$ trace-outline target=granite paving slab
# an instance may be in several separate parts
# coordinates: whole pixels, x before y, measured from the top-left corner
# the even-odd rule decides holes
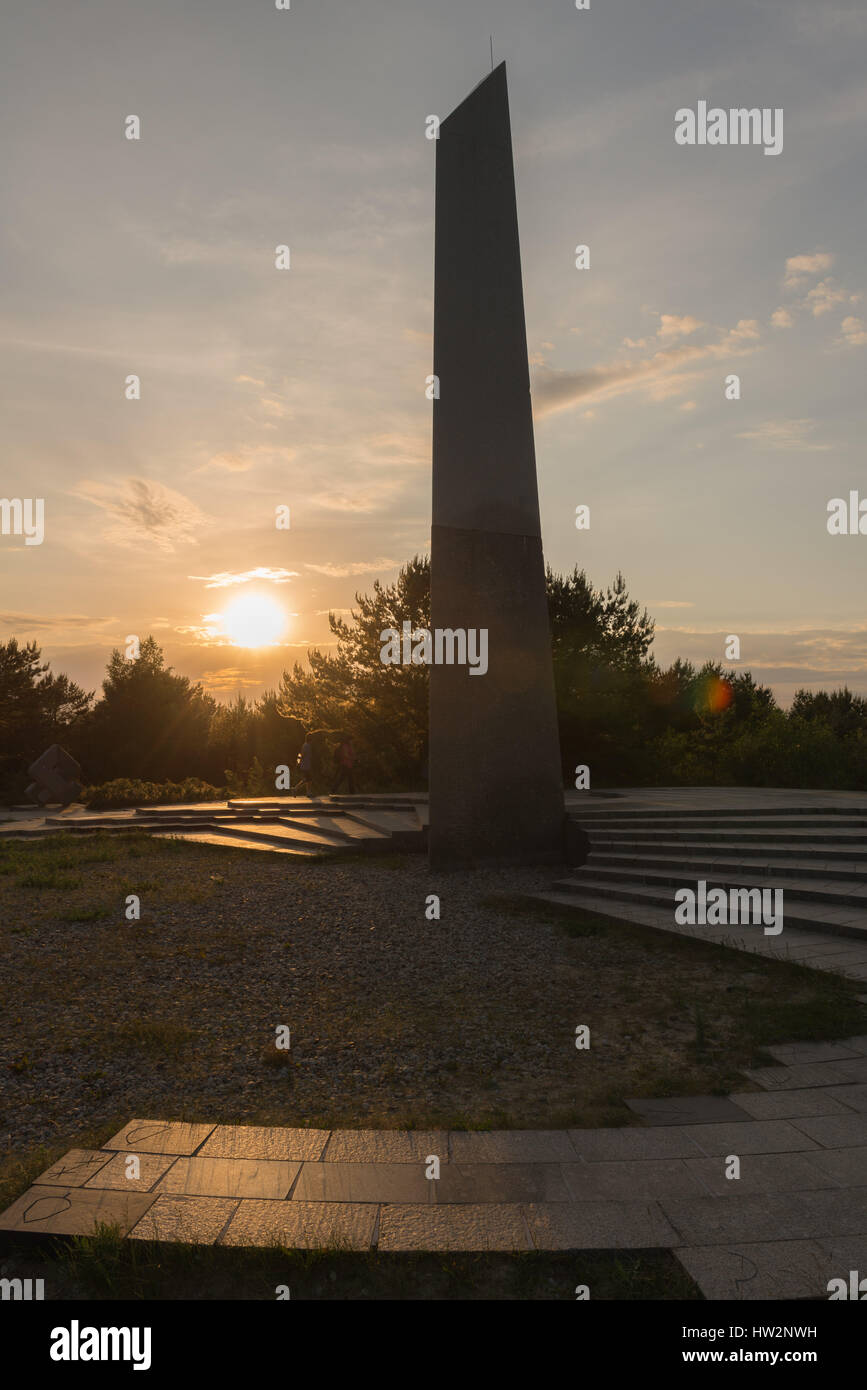
[[[837,1063],[819,1063],[808,1065],[769,1067],[747,1070],[744,1075],[767,1090],[801,1089],[845,1083],[849,1078],[837,1068]]]
[[[134,1239],[207,1245],[214,1243],[223,1231],[239,1204],[237,1200],[215,1197],[175,1196],[158,1195],[153,1204],[137,1223],[129,1234]]]
[[[150,1191],[176,1160],[175,1156],[143,1153],[137,1154],[139,1169],[139,1178],[128,1177],[128,1155],[124,1153],[104,1154],[108,1162],[85,1184],[86,1186],[103,1190],[138,1191]],[[40,1183],[45,1179],[40,1177]]]
[[[535,1248],[547,1250],[626,1249],[669,1247],[680,1243],[677,1233],[667,1219],[659,1203],[635,1201],[582,1201],[568,1204],[540,1204],[524,1206],[523,1211]]]
[[[293,1199],[303,1202],[381,1203],[389,1200],[406,1203],[426,1203],[435,1201],[432,1182],[425,1177],[424,1167],[420,1164],[395,1164],[333,1163],[304,1163],[293,1193]]]
[[[667,1128],[658,1126],[649,1128],[625,1127],[620,1129],[576,1130],[569,1131],[571,1141],[578,1157],[587,1163],[681,1158],[701,1156],[702,1152],[680,1125]]]
[[[594,1163],[578,1162],[563,1164],[562,1169],[573,1201],[611,1200],[624,1201],[650,1199],[666,1196],[704,1195],[705,1189],[682,1159],[645,1159]]]
[[[845,1115],[833,1115],[793,1119],[789,1122],[822,1147],[831,1149],[856,1147],[867,1145],[867,1115],[856,1113]]]
[[[424,1164],[430,1155],[438,1156],[442,1165],[449,1160],[449,1135],[447,1131],[338,1130],[333,1132],[323,1154],[318,1155],[327,1162],[354,1163],[407,1163]]]
[[[816,1087],[804,1089],[781,1090],[769,1092],[743,1093],[734,1093],[729,1097],[749,1115],[756,1120],[784,1119],[848,1113],[846,1106],[832,1096],[826,1088]]]
[[[284,1246],[289,1248],[369,1250],[372,1246],[379,1213],[378,1207],[371,1204],[333,1203],[246,1199],[241,1201],[218,1243],[227,1246]]]
[[[568,1131],[535,1131],[515,1130],[508,1131],[470,1132],[452,1131],[450,1137],[450,1149],[452,1161],[460,1163],[501,1163],[574,1161],[577,1156]]]
[[[842,1060],[834,1063],[835,1071],[840,1072],[847,1080],[867,1085],[867,1058],[858,1058],[853,1060]]]
[[[144,1152],[183,1155],[193,1155],[214,1129],[213,1125],[134,1119],[102,1147],[109,1149],[124,1150],[130,1153]]]
[[[98,1224],[117,1226],[121,1235],[126,1235],[147,1210],[155,1199],[151,1194],[103,1191],[77,1187],[64,1188],[34,1185],[0,1216],[0,1230],[32,1234],[91,1235]]]
[[[766,1242],[685,1247],[674,1250],[675,1256],[698,1285],[707,1300],[766,1300],[828,1298],[827,1286],[833,1263],[828,1251],[815,1240],[775,1240]]]
[[[826,1175],[834,1182],[843,1187],[862,1187],[867,1185],[867,1144],[855,1147],[812,1151],[807,1157],[810,1166]]]
[[[647,1124],[667,1126],[680,1125],[712,1124],[727,1120],[743,1120],[744,1114],[729,1098],[712,1096],[686,1096],[688,1097],[626,1099],[625,1104]]]
[[[856,1112],[867,1113],[867,1084],[854,1084],[850,1085],[843,1085],[829,1088],[829,1093],[832,1097]]]
[[[820,1238],[831,1235],[867,1235],[867,1188],[846,1189],[832,1188],[799,1193],[709,1197],[683,1200],[663,1198],[659,1203],[665,1215],[679,1233],[678,1246],[727,1244],[733,1242]]]
[[[40,1185],[83,1186],[92,1178],[106,1168],[112,1156],[104,1151],[72,1149],[42,1174],[38,1180]],[[100,1182],[99,1186],[109,1186]]]
[[[274,1160],[225,1159],[201,1157],[180,1157],[176,1161],[157,1185],[155,1190],[158,1194],[169,1193],[208,1196],[273,1198],[286,1198],[301,1167],[300,1163]]]
[[[752,1153],[780,1153],[810,1150],[818,1145],[792,1122],[785,1120],[752,1121],[747,1120],[738,1124],[699,1125],[688,1127],[687,1132],[704,1154],[712,1156],[734,1154],[739,1156]]]
[[[706,1193],[715,1196],[739,1196],[792,1191],[807,1191],[835,1186],[835,1179],[831,1174],[812,1164],[814,1154],[812,1150],[807,1154],[795,1153],[745,1154],[740,1161],[740,1177],[726,1178],[727,1165],[725,1155],[686,1160],[686,1166],[695,1179],[703,1185]]]
[[[211,1158],[254,1159],[307,1161],[321,1159],[331,1131],[315,1129],[217,1125],[201,1148],[197,1156]]]
[[[442,1170],[440,1180],[428,1182],[433,1191],[433,1202],[441,1204],[495,1202],[493,1203],[558,1202],[571,1200],[571,1192],[565,1180],[562,1165],[540,1162],[528,1163],[478,1164],[451,1164]]]
[[[855,1058],[863,1054],[845,1044],[802,1042],[790,1044],[771,1045],[766,1050],[782,1064],[786,1065],[822,1063]]]
[[[382,1251],[497,1251],[506,1252],[528,1250],[533,1248],[525,1219],[519,1206],[488,1204],[437,1205],[389,1204],[381,1208],[378,1249]],[[566,1204],[559,1204],[555,1209],[570,1210]]]
[[[541,1163],[519,1164],[442,1164],[440,1179],[427,1179],[423,1164],[347,1164],[327,1163],[305,1164],[293,1193],[293,1199],[303,1201],[333,1201],[417,1204],[449,1204],[551,1201],[569,1201],[570,1194],[558,1165]]]

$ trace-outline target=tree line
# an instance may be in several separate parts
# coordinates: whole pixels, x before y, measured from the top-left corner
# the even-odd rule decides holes
[[[389,586],[376,581],[370,594],[358,594],[349,619],[330,614],[333,651],[310,650],[307,668],[296,662],[273,691],[221,705],[198,684],[170,669],[155,638],[145,638],[136,661],[112,651],[99,697],[49,669],[34,641],[22,646],[13,638],[0,645],[0,803],[19,799],[27,783],[26,766],[52,742],[62,743],[81,764],[84,781],[92,787],[118,779],[178,784],[191,777],[233,794],[273,792],[276,767],[293,767],[306,731],[313,731],[319,770],[328,776],[331,746],[348,733],[356,746],[361,784],[367,789],[423,788],[427,777],[429,667],[382,664],[380,633],[409,621],[414,629],[430,628],[430,559],[416,556]],[[655,622],[628,593],[623,575],[599,589],[577,568],[569,575],[546,574],[564,783],[572,786],[577,765],[589,765],[592,787],[646,784],[795,786],[857,789],[867,787],[867,701],[845,688],[828,692],[798,691],[788,712],[746,671],[679,660],[662,669],[650,654]]]

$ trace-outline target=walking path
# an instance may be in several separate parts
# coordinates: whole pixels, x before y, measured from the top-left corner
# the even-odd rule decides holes
[[[867,1276],[867,1035],[832,1044],[796,1044],[769,1049],[781,1065],[745,1073],[758,1090],[738,1094],[627,1101],[640,1125],[606,1130],[467,1132],[320,1131],[133,1120],[100,1150],[71,1150],[0,1217],[0,1230],[21,1235],[90,1233],[100,1221],[115,1224],[131,1239],[397,1251],[505,1251],[670,1248],[708,1298],[827,1298],[829,1280]],[[569,809],[591,835],[589,862],[539,898],[584,912],[691,936],[867,981],[867,799],[861,794],[739,789],[637,789],[616,793],[566,795]],[[0,835],[38,836],[56,829],[128,828],[131,822],[155,832],[300,855],[348,848],[421,847],[427,819],[424,797],[263,800],[141,810],[90,817],[81,807],[56,815],[26,813],[3,825]],[[673,891],[701,878],[709,885],[784,887],[786,929],[776,937],[759,927],[680,926],[674,922]]]
[[[867,1035],[834,1044],[797,1044],[769,1049],[782,1065],[745,1073],[761,1089],[724,1097],[702,1096],[626,1102],[642,1123],[634,1128],[560,1131],[445,1132],[282,1129],[133,1120],[99,1150],[71,1150],[0,1217],[0,1231],[28,1234],[87,1234],[99,1222],[116,1223],[128,1238],[237,1246],[337,1247],[383,1251],[532,1251],[669,1248],[709,1298],[827,1298],[828,1280],[867,1270]],[[730,1178],[733,1156],[740,1162],[740,1177]]]

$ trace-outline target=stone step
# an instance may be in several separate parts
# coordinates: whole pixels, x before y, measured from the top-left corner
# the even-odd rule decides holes
[[[348,842],[346,837],[340,837],[300,825],[285,825],[279,822],[258,822],[251,820],[239,819],[227,825],[221,823],[213,825],[210,829],[217,836],[247,839],[274,844],[299,845],[315,849],[333,849]]]
[[[353,810],[345,812],[348,818],[367,828],[388,834],[396,848],[409,849],[422,849],[427,841],[428,827],[420,822],[419,818],[412,809],[401,811],[390,811]]]
[[[377,842],[389,843],[391,837],[388,832],[363,825],[344,814],[314,815],[303,817],[279,816],[279,824],[293,827],[308,828],[324,835],[332,836],[338,841],[358,843]],[[270,819],[262,818],[263,826],[271,823]]]
[[[588,833],[613,831],[633,835],[644,830],[654,834],[664,829],[679,833],[685,830],[705,832],[718,830],[730,832],[734,826],[752,831],[793,831],[799,834],[812,830],[850,833],[854,831],[867,832],[867,817],[842,816],[836,817],[821,815],[759,818],[754,814],[745,814],[735,819],[712,816],[680,816],[654,820],[645,819],[631,820],[616,818],[600,818],[594,815],[577,817],[572,816]]]
[[[259,798],[233,798],[227,803],[230,810],[243,813],[276,811],[282,813],[290,809],[293,814],[306,811],[316,814],[327,814],[336,810],[347,811],[366,808],[375,811],[393,810],[400,811],[413,809],[414,799],[410,797],[392,797],[384,798],[372,796],[343,797],[339,796],[311,797],[294,796]]]
[[[668,854],[653,852],[637,854],[593,848],[588,857],[587,866],[659,869],[686,872],[700,877],[709,872],[728,872],[741,869],[756,876],[792,873],[792,863],[785,859],[759,859],[747,865],[738,857],[712,852],[706,854],[686,855],[674,850]],[[867,884],[867,864],[850,861],[830,864],[819,858],[809,860],[800,855],[797,867],[797,877],[851,882],[858,887]]]
[[[629,869],[610,867],[596,863],[592,855],[583,867],[594,879],[618,883],[629,882],[649,883],[659,887],[680,888],[701,878],[713,886],[732,887],[782,888],[788,898],[797,898],[809,902],[827,902],[833,905],[848,905],[860,908],[867,914],[867,882],[860,885],[843,882],[826,883],[822,884],[796,876],[774,875],[771,882],[757,874],[753,866],[734,864],[727,872],[718,866],[693,874],[681,864],[677,872],[656,869],[643,865]]]
[[[288,843],[284,844],[262,837],[258,838],[206,830],[181,827],[173,831],[161,829],[153,833],[153,838],[162,838],[218,846],[222,848],[238,848],[284,854],[291,857],[308,859],[324,854],[331,854],[335,852],[333,846],[303,846],[297,843]]]
[[[665,853],[691,856],[720,857],[721,851],[728,855],[756,857],[793,858],[836,863],[867,864],[867,841],[863,850],[859,846],[842,843],[836,840],[824,842],[808,838],[801,842],[770,840],[765,841],[739,838],[725,839],[702,839],[696,836],[691,839],[684,836],[682,840],[668,837],[649,839],[643,837],[616,839],[591,839],[591,850],[631,850],[633,854],[654,854]]]
[[[704,843],[726,843],[738,841],[747,844],[772,845],[777,843],[797,845],[799,849],[811,844],[849,846],[867,851],[867,832],[829,830],[791,830],[785,833],[771,830],[750,830],[739,825],[735,828],[697,827],[680,830],[639,828],[635,830],[615,830],[596,828],[587,831],[594,844],[627,844],[631,845],[680,842],[699,839]]]
[[[579,899],[614,900],[631,907],[647,906],[666,911],[674,918],[674,889],[663,889],[647,885],[614,884],[584,875],[555,883],[555,890]],[[794,910],[784,896],[783,920],[784,928],[831,933],[867,941],[867,912],[848,906],[836,906],[829,904],[796,904]],[[694,884],[682,883],[682,887],[694,887]]]
[[[867,982],[867,940],[852,941],[839,937],[839,952],[820,953],[815,943],[831,942],[829,935],[822,931],[793,928],[775,936],[766,936],[760,928],[748,926],[681,926],[675,923],[673,910],[647,904],[619,901],[609,897],[587,897],[552,890],[531,895],[534,901],[573,910],[583,918],[590,917],[657,930],[780,959],[789,959],[813,968]]]
[[[680,818],[692,821],[713,820],[739,820],[745,816],[763,818],[811,817],[815,816],[867,818],[867,798],[862,805],[841,806],[832,804],[807,804],[799,806],[758,806],[751,804],[740,807],[703,808],[694,810],[675,806],[628,809],[617,807],[607,808],[589,807],[586,814],[595,820],[660,821]],[[585,819],[580,800],[566,796],[570,814],[575,818]]]

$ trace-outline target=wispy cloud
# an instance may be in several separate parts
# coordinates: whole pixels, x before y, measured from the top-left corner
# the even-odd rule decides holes
[[[200,679],[205,689],[215,694],[231,692],[237,690],[241,687],[248,688],[261,688],[262,682],[261,673],[254,671],[247,671],[237,667],[226,667],[220,669],[203,672]]]
[[[704,326],[703,322],[690,315],[679,316],[675,315],[662,314],[660,317],[661,321],[657,336],[663,340],[690,335]]]
[[[845,342],[851,346],[860,346],[867,345],[867,330],[862,320],[853,316],[849,316],[842,321],[841,326]]]
[[[330,578],[340,578],[399,568],[402,562],[386,558],[380,558],[375,560],[354,562],[315,564],[309,563],[305,565],[306,569]]]
[[[260,444],[255,446],[243,446],[237,449],[212,454],[197,471],[216,470],[231,472],[239,472],[248,471],[258,464],[284,463],[291,462],[296,456],[297,451],[290,447],[277,447],[267,444]]]
[[[759,325],[755,319],[742,319],[714,343],[685,343],[661,349],[648,358],[637,360],[621,359],[579,372],[560,371],[544,363],[535,369],[533,381],[534,414],[539,417],[591,400],[606,400],[632,391],[643,390],[651,397],[658,400],[681,391],[699,374],[716,363],[756,351],[760,337]]]
[[[834,262],[833,254],[825,252],[816,252],[805,254],[799,254],[786,259],[784,282],[787,288],[798,288],[808,276],[823,273],[831,268]]]
[[[102,538],[111,543],[131,548],[140,547],[144,539],[171,553],[178,545],[198,543],[200,533],[207,524],[207,517],[190,499],[156,481],[130,477],[110,483],[84,480],[71,489],[71,495],[87,501],[101,510],[107,519]]]
[[[816,427],[816,422],[808,418],[787,420],[766,421],[754,430],[740,432],[737,437],[752,441],[762,450],[796,452],[812,452],[827,451],[831,449],[831,444],[815,442],[808,437]]]
[[[831,277],[821,281],[807,293],[805,300],[805,307],[809,308],[814,316],[818,317],[830,311],[836,304],[844,302],[851,297],[849,293],[841,286],[835,283]]]
[[[238,572],[225,571],[216,573],[209,576],[189,575],[188,578],[204,583],[206,588],[224,588],[256,581],[284,584],[299,576],[299,572],[289,570],[284,568],[260,566],[249,570]]]

